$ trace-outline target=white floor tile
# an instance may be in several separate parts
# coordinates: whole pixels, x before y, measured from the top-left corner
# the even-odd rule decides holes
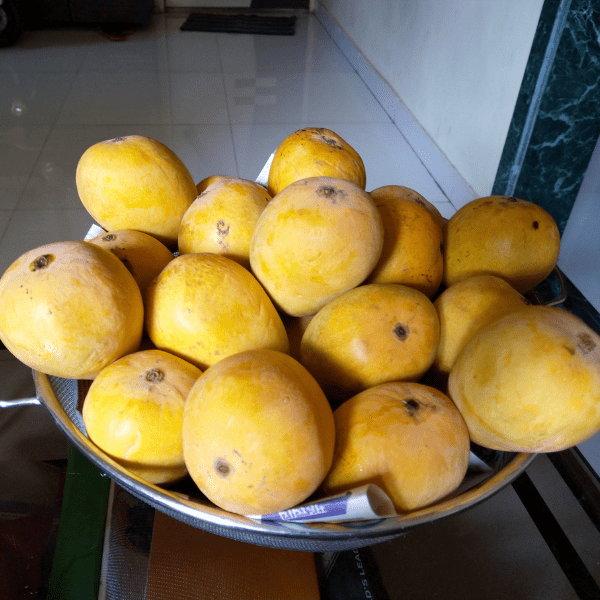
[[[180,71],[210,73],[221,73],[220,57],[216,34],[208,32],[181,32],[177,30],[169,34],[166,39],[167,67],[170,71]]]
[[[0,72],[0,88],[2,92],[0,98],[0,126],[35,125],[46,125],[53,124],[56,120],[58,115],[75,79],[75,73],[56,73],[46,72],[42,73],[10,72]]]
[[[12,210],[8,210],[0,209],[0,242],[8,226],[10,220],[12,216],[13,212]],[[0,276],[5,271],[1,270],[0,272]]]
[[[170,96],[172,120],[172,124],[229,124],[230,120],[228,115],[226,97],[222,74],[206,73],[172,72],[170,76]]]
[[[17,206],[18,210],[60,209],[80,209],[81,205],[76,189],[75,178],[77,164],[84,151],[93,144],[122,135],[131,133],[130,129],[122,126],[103,127],[99,126],[54,126],[41,152]]]
[[[41,153],[47,136],[50,130],[50,126],[18,125],[0,126],[0,210],[11,210],[16,206],[35,164]]]
[[[309,32],[305,35],[291,38],[272,36],[231,35],[218,38],[219,49],[223,73],[246,74],[251,73],[265,75],[284,75],[290,73],[323,72],[341,72],[352,73],[354,70],[343,54],[323,30],[319,32]]]
[[[57,124],[171,124],[171,111],[170,80],[168,74],[148,71],[144,72],[111,73],[94,71],[79,73],[57,119]]]
[[[222,75],[213,73],[163,72],[158,71],[109,73],[96,71],[79,74],[71,92],[66,100],[57,122],[62,125],[71,124],[118,124],[141,125],[148,124],[159,125],[182,124],[229,124]]]
[[[331,36],[327,32],[319,20],[312,15],[298,15],[296,20],[294,37],[299,38],[310,37],[318,43],[322,40],[325,39],[331,40]]]
[[[380,105],[366,88],[356,73],[299,73],[268,75],[257,75],[250,72],[246,74],[224,74],[231,124],[268,123],[288,123],[302,121],[326,121],[332,124],[354,122],[363,123],[390,122],[389,118]]]
[[[448,219],[454,214],[457,210],[452,203],[448,201],[449,202],[434,203],[442,215],[444,217]]]
[[[167,70],[167,48],[164,38],[150,38],[144,39],[133,34],[124,41],[117,43],[101,37],[86,54],[79,71],[125,72],[135,71],[162,71]]]
[[[161,19],[156,19],[146,28],[140,29],[127,36],[125,41],[116,43],[99,36],[88,51],[80,67],[79,71],[106,71],[110,72],[129,71],[181,71],[215,73],[221,73],[216,34],[204,32],[181,32],[179,28],[185,20],[184,16],[165,16]]]
[[[149,27],[138,30],[121,43],[110,42],[91,29],[43,30],[26,34],[23,44],[11,48],[0,70],[0,82],[8,93],[0,109],[0,202],[3,251],[12,252],[55,239],[82,237],[91,221],[80,204],[75,185],[75,168],[82,153],[93,143],[121,135],[137,133],[163,141],[184,161],[196,181],[213,174],[231,174],[254,180],[273,151],[286,136],[305,125],[332,128],[356,148],[366,165],[368,189],[395,183],[414,188],[449,216],[454,210],[426,168],[341,53],[320,23],[313,17],[298,17],[295,36],[254,36],[180,31],[184,15],[156,15]]]
[[[172,149],[186,165],[196,183],[211,175],[219,174],[239,176],[231,130],[230,125],[188,125],[169,128],[169,135],[162,141]]]

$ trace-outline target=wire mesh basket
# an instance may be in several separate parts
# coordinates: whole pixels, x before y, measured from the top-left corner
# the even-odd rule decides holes
[[[38,400],[47,409],[58,426],[71,442],[94,464],[104,473],[132,495],[171,517],[197,528],[239,541],[276,548],[315,552],[328,552],[354,549],[386,541],[404,535],[412,529],[469,509],[500,491],[522,473],[535,458],[535,454],[494,451],[471,444],[471,452],[486,468],[484,475],[467,471],[466,477],[476,481],[472,486],[461,486],[462,491],[435,504],[403,515],[375,519],[340,522],[299,523],[283,521],[261,521],[228,512],[214,505],[189,481],[169,487],[160,487],[144,481],[122,467],[88,439],[81,414],[81,408],[89,382],[63,379],[33,371]],[[564,279],[559,269],[555,268],[552,276],[530,295],[532,303],[552,306],[564,302],[566,295]],[[256,181],[264,181],[270,165],[271,157]],[[96,236],[97,232],[93,227],[85,238]]]
[[[123,468],[99,448],[87,437],[81,413],[82,403],[89,383],[55,377],[34,371],[33,375],[39,401],[47,409],[59,428],[76,448],[105,474],[134,496],[160,511],[191,526],[239,541],[276,548],[315,552],[348,550],[386,541],[403,535],[414,528],[471,508],[501,490],[523,472],[535,458],[535,454],[515,453],[494,451],[472,445],[472,452],[489,468],[483,477],[479,474],[477,484],[463,492],[429,507],[395,517],[333,523],[264,522],[231,513],[217,507],[189,482],[169,487],[160,487],[144,481]]]

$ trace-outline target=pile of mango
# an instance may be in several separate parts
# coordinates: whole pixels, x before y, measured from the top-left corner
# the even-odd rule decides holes
[[[552,272],[558,259],[561,239],[555,222],[545,210],[528,200],[498,196],[477,198],[446,219],[419,192],[395,183],[366,192],[366,170],[358,153],[334,131],[310,127],[291,133],[274,152],[267,185],[217,173],[196,184],[180,158],[163,143],[135,134],[93,144],[80,158],[75,175],[80,200],[103,232],[93,239],[61,241],[33,249],[18,257],[0,278],[0,340],[20,361],[40,372],[64,378],[93,380],[82,409],[88,437],[104,452],[147,483],[167,486],[189,476],[208,499],[225,510],[246,515],[272,513],[292,508],[305,500],[374,483],[386,491],[400,513],[439,502],[458,488],[468,468],[471,442],[502,452],[551,452],[575,445],[600,431],[600,336],[566,309],[531,305],[526,296]]]

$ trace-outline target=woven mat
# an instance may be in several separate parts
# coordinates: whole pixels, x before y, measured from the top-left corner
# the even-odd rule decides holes
[[[146,596],[148,600],[319,600],[319,591],[314,554],[256,546],[222,537],[190,527],[157,511],[155,517]]]
[[[181,31],[195,31],[276,35],[294,35],[296,16],[277,16],[254,14],[232,13],[231,14],[206,11],[204,12],[192,12],[180,27]]]

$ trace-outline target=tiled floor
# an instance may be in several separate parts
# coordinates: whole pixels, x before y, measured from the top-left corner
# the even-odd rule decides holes
[[[314,16],[299,16],[295,36],[259,36],[179,31],[185,14],[154,15],[150,26],[133,34],[123,42],[111,42],[91,28],[69,28],[28,31],[17,45],[1,50],[0,77],[0,273],[23,252],[47,242],[83,237],[91,221],[76,195],[75,170],[80,155],[94,142],[135,133],[151,136],[168,145],[184,161],[196,181],[218,172],[254,180],[272,151],[286,135],[306,125],[332,128],[356,148],[366,165],[368,189],[395,183],[413,188],[437,205],[445,216],[455,211],[414,151]]]

